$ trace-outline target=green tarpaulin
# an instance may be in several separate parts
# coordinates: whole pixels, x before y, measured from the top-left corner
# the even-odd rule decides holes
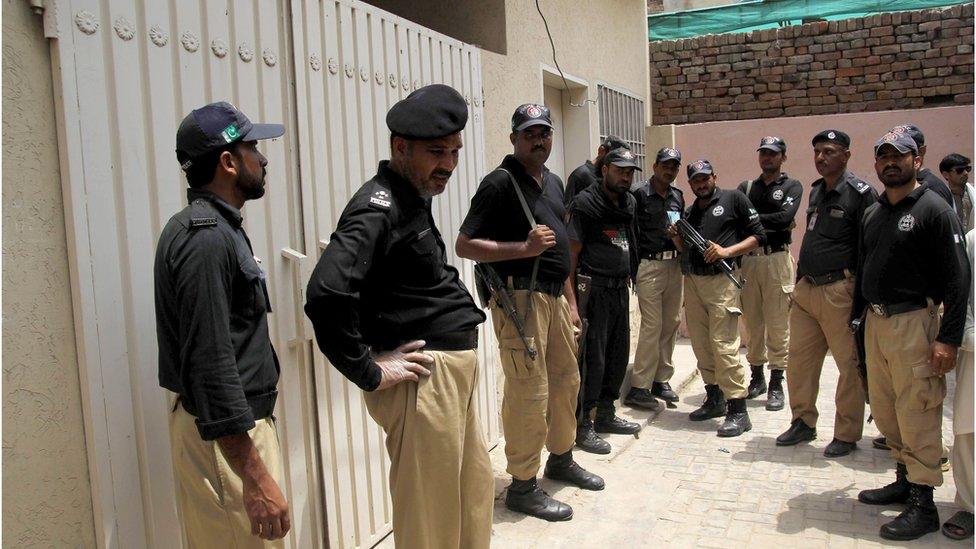
[[[710,34],[717,34],[748,31],[802,23],[803,19],[822,19],[831,20],[853,18],[880,13],[913,10],[948,6],[965,3],[942,0],[756,0],[716,7],[678,12],[647,15],[648,40],[672,40]]]

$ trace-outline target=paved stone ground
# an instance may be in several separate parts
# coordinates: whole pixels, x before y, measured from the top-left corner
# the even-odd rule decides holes
[[[763,398],[748,403],[754,430],[738,438],[722,439],[714,434],[720,420],[692,423],[686,417],[703,399],[703,387],[694,370],[694,357],[689,346],[679,344],[675,358],[677,369],[672,386],[682,385],[680,404],[657,415],[623,409],[621,414],[646,424],[638,439],[616,435],[608,437],[615,450],[607,457],[574,451],[579,461],[588,469],[605,477],[608,486],[603,492],[588,492],[544,479],[540,483],[551,494],[573,506],[576,516],[569,522],[549,523],[507,511],[502,503],[509,476],[505,473],[504,440],[491,453],[495,470],[496,500],[494,511],[493,548],[540,548],[735,547],[850,548],[890,546],[935,547],[972,547],[972,541],[954,542],[937,532],[910,543],[885,542],[878,535],[878,527],[899,513],[899,507],[876,508],[857,503],[857,491],[884,485],[895,476],[888,452],[872,449],[870,439],[878,435],[873,423],[868,425],[857,452],[843,458],[828,461],[821,453],[832,437],[833,396],[837,375],[831,358],[825,366],[818,405],[821,415],[817,441],[792,447],[775,447],[775,437],[789,427],[789,410],[766,412]],[[943,486],[935,491],[942,520],[956,511],[952,502],[955,492],[950,472]],[[951,402],[947,402],[943,440],[951,435]]]

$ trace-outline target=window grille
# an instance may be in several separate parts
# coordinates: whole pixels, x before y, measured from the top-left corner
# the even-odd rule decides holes
[[[644,103],[640,98],[604,85],[598,85],[599,130],[601,143],[609,135],[614,135],[621,138],[630,145],[632,151],[637,157],[639,166],[644,170],[646,153],[645,139]]]

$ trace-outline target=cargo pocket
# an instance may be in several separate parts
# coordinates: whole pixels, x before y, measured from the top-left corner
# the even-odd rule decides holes
[[[795,289],[795,284],[782,284],[782,290],[787,297],[788,301],[788,306],[791,307],[793,303],[793,296]]]
[[[502,366],[505,376],[510,379],[525,379],[534,377],[539,375],[540,371],[536,366],[534,361],[529,356],[520,337],[501,339],[499,344]],[[534,347],[535,341],[533,337],[527,337],[526,339],[530,345]]]
[[[927,364],[913,366],[913,377],[909,394],[908,409],[914,412],[925,412],[933,409],[943,403],[947,390],[944,378],[940,376]]]

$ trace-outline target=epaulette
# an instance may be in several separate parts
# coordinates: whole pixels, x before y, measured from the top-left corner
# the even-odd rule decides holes
[[[391,206],[391,197],[390,192],[384,189],[378,189],[370,195],[368,202],[371,207],[379,210],[388,211]]]
[[[189,229],[217,226],[217,219],[214,213],[213,209],[205,199],[197,199],[190,204],[190,210]]]
[[[870,185],[858,179],[850,179],[849,182],[854,188],[858,193],[863,194],[867,193],[870,189]]]

